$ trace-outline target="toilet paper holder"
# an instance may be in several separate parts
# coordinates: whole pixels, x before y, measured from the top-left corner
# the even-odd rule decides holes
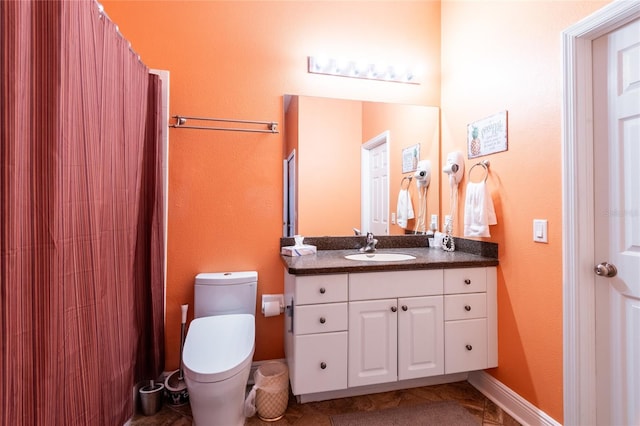
[[[279,306],[279,310],[280,314],[284,313],[285,306],[284,303],[284,294],[262,294],[262,306],[261,308],[263,316],[265,313],[265,308],[266,304],[270,304],[273,302],[277,302]]]

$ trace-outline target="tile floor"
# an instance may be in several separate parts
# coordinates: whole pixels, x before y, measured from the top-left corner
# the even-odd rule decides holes
[[[463,381],[454,383],[415,388],[403,390],[317,402],[298,404],[293,396],[290,397],[289,404],[284,417],[280,420],[273,422],[263,422],[256,416],[246,419],[245,426],[277,426],[290,425],[331,426],[330,416],[334,414],[387,408],[429,401],[456,400],[484,425],[493,425],[516,426],[520,424],[467,382]],[[131,426],[192,426],[191,410],[188,404],[182,407],[172,407],[164,404],[160,412],[153,416],[135,415],[131,422]]]

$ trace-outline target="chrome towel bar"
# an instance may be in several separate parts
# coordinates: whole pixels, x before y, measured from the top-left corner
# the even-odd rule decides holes
[[[225,119],[176,115],[171,117],[176,119],[175,123],[169,125],[170,127],[177,128],[211,130],[234,131],[261,133],[279,133],[278,128],[278,123],[271,121],[240,120],[236,119]],[[187,120],[222,122],[227,123],[246,124],[264,126],[268,127],[266,129],[256,128],[234,127],[219,127],[215,126],[193,125],[187,124]]]

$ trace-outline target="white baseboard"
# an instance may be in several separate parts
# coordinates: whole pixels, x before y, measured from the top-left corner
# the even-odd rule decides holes
[[[467,381],[471,384],[488,398],[519,422],[524,425],[545,426],[561,426],[561,424],[542,411],[498,380],[489,374],[483,371],[469,372]]]

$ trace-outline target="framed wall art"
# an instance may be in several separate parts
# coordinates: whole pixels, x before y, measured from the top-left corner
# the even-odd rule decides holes
[[[402,173],[407,173],[412,172],[416,170],[420,155],[420,144],[416,144],[405,148],[402,151]]]
[[[468,157],[469,159],[499,152],[508,150],[508,138],[507,111],[505,110],[483,119],[474,122],[467,125],[468,149]]]

